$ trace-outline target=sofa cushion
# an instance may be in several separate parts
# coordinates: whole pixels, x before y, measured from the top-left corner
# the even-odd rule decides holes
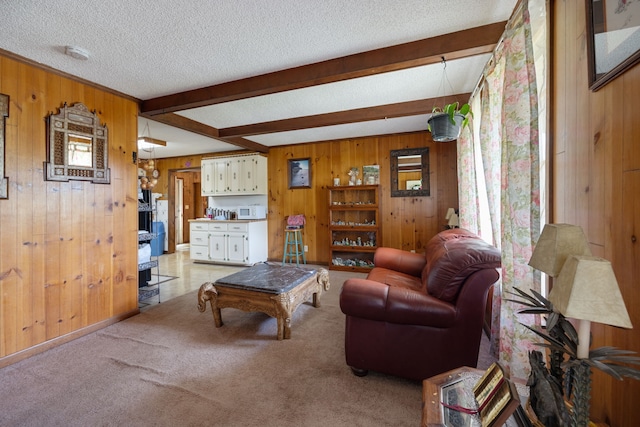
[[[409,274],[385,268],[375,267],[367,274],[367,279],[382,283],[394,287],[407,288],[413,290],[422,290],[422,284],[420,278]]]
[[[425,255],[423,254],[414,253],[399,249],[386,247],[378,247],[374,254],[374,263],[375,267],[380,267],[404,273],[416,277],[421,277],[421,273],[426,263]]]
[[[406,288],[395,286],[391,286],[375,281],[359,278],[350,278],[344,282],[340,296],[340,306],[342,311],[349,316],[376,321],[387,322],[397,324],[418,325],[436,328],[444,328],[451,327],[457,319],[456,306],[439,300],[422,292],[416,292]]]
[[[454,303],[462,285],[467,278],[476,271],[488,268],[499,268],[501,264],[501,256],[500,251],[477,236],[464,229],[453,229],[438,234],[428,243],[426,253],[427,261],[422,278],[426,283],[428,294],[444,301]]]

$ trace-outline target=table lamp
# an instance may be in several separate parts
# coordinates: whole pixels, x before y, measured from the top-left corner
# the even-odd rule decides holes
[[[591,375],[590,365],[581,361],[589,358],[590,336],[590,326],[592,321],[617,326],[631,328],[632,326],[614,274],[610,262],[604,259],[591,256],[587,240],[581,227],[569,224],[546,224],[528,264],[556,279],[548,298],[556,312],[579,321],[578,330],[577,363],[574,369],[573,415],[579,426],[586,426],[589,418]]]
[[[449,228],[455,228],[459,227],[459,217],[454,208],[448,208],[448,210],[446,216],[446,220],[448,220],[447,224]]]
[[[581,227],[569,224],[546,224],[535,247],[533,254],[529,262],[530,266],[543,272],[552,277],[557,277],[565,262],[568,256],[573,255],[591,255],[587,240]]]
[[[574,370],[575,377],[574,384],[574,414],[578,426],[587,425],[589,417],[591,380],[591,366],[581,360],[589,359],[590,335],[591,321],[620,327],[633,328],[610,262],[605,259],[589,256],[580,256],[570,255],[566,260],[556,280],[548,298],[554,306],[556,310],[566,317],[578,320],[578,342],[577,353],[578,363]]]
[[[557,310],[566,317],[580,320],[578,335],[578,346],[577,355],[579,359],[589,358],[590,322],[596,322],[626,328],[633,328],[610,262],[606,259],[589,256],[573,256],[568,257],[549,295],[549,299]]]

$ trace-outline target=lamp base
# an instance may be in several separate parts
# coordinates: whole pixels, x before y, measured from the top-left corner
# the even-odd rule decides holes
[[[572,376],[573,374],[571,402],[573,409],[571,412],[571,427],[587,427],[589,424],[590,402],[591,386],[591,368],[585,361],[581,361],[572,366]]]

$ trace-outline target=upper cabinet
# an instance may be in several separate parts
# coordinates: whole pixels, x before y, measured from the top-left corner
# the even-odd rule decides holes
[[[214,184],[215,172],[213,159],[202,159],[201,164],[201,196],[211,196],[215,195]]]
[[[230,164],[229,166],[230,159],[224,158],[213,159],[214,180],[213,185],[213,195],[221,195],[230,194],[229,178],[229,174]]]
[[[223,157],[204,158],[201,162],[202,178],[202,196],[247,195],[267,194],[267,160],[264,156],[257,154]]]

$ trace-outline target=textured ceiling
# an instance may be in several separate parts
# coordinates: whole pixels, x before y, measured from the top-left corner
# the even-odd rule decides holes
[[[211,86],[214,99],[218,86],[271,73],[425,39],[507,20],[517,0],[400,0],[296,0],[228,0],[208,1],[124,0],[75,2],[58,0],[2,1],[3,22],[0,28],[0,49],[144,101]],[[139,122],[139,134],[169,141],[166,146],[140,156],[162,157],[232,150],[256,144],[266,147],[322,140],[425,130],[428,114],[415,114],[346,123],[340,120],[306,130],[299,125],[270,128],[279,130],[219,138],[227,128],[402,103],[472,92],[491,53],[484,52],[479,55],[446,61],[446,81],[443,81],[443,63],[423,62],[382,73],[378,67],[352,78],[345,76],[316,85],[306,83],[287,90],[258,95],[245,91],[230,101],[216,100],[195,108],[177,108],[164,120],[147,110]],[[90,52],[88,61],[77,60],[63,54],[67,45],[78,46]],[[181,120],[204,127],[204,132],[189,132],[166,124]]]

